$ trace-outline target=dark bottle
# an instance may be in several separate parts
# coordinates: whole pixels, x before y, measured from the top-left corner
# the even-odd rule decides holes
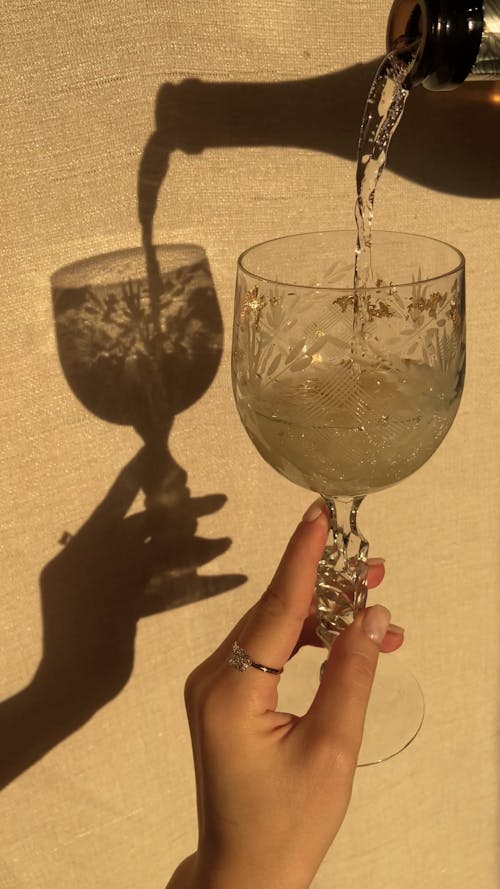
[[[407,80],[408,87],[422,83],[427,88],[433,90],[451,90],[466,80],[480,79],[500,80],[500,0],[394,0],[389,16],[387,31],[387,50],[391,51],[400,48],[402,55],[416,53]]]

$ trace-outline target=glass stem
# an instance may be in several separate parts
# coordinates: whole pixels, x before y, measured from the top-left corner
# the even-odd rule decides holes
[[[316,589],[317,597],[317,635],[329,649],[336,638],[354,619],[359,610],[365,607],[367,592],[367,570],[368,542],[357,527],[357,512],[364,498],[325,498],[330,514],[331,541],[327,545],[319,563]]]

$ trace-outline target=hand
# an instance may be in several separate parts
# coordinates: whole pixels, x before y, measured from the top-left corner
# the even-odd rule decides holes
[[[279,669],[304,641],[310,641],[310,615],[318,563],[325,545],[328,522],[323,511],[312,520],[299,523],[271,584],[258,603],[242,619],[218,649],[190,675],[186,685],[186,703],[192,738],[198,795],[199,845],[197,853],[180,866],[169,885],[171,889],[306,889],[340,827],[349,802],[367,707],[379,651],[391,651],[402,645],[402,631],[390,624],[390,613],[380,605],[365,609],[335,642],[314,701],[304,718],[277,711],[279,677],[251,667],[242,674],[227,664],[235,639],[255,662]],[[378,562],[369,567],[368,583],[372,588],[382,581],[384,569]]]

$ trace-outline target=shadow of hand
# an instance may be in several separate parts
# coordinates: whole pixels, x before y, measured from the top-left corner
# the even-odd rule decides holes
[[[183,482],[176,488],[166,482],[161,492],[156,488],[157,500],[143,511],[127,515],[152,469],[152,450],[145,446],[120,473],[105,498],[78,532],[41,572],[41,589],[43,632],[43,652],[40,664],[30,684],[0,704],[0,787],[5,786],[88,720],[100,708],[117,695],[127,682],[132,672],[137,621],[142,617],[219,593],[243,583],[247,579],[242,574],[199,577],[195,569],[226,551],[230,544],[230,538],[210,540],[196,536],[197,516],[218,510],[226,500],[223,494],[191,499]],[[163,462],[157,469],[162,477]]]
[[[41,589],[43,625],[43,655],[36,677],[36,684],[50,690],[50,698],[79,724],[121,691],[129,678],[133,667],[135,634],[138,618],[235,587],[247,578],[240,575],[197,577],[196,568],[222,554],[230,545],[230,538],[210,540],[195,536],[198,515],[219,509],[227,499],[221,494],[191,500],[188,494],[166,507],[127,514],[140,490],[147,448],[143,448],[121,472],[105,498],[78,532],[41,573]]]

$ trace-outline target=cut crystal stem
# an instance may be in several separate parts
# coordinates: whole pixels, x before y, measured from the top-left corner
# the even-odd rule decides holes
[[[327,545],[319,563],[316,588],[317,600],[317,635],[329,649],[336,638],[354,619],[357,613],[365,606],[367,594],[367,560],[369,544],[357,526],[357,512],[364,498],[325,498],[330,516],[330,527],[332,542]]]

